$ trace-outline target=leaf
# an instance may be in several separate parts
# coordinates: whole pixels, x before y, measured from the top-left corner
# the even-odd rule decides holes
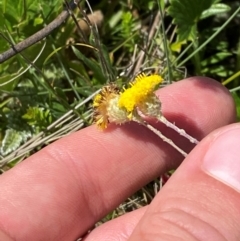
[[[206,75],[209,76],[216,76],[224,78],[227,78],[228,76],[233,74],[233,71],[229,70],[226,70],[226,66],[224,65],[215,65],[213,66],[209,65],[209,66],[203,69],[202,69],[201,73]]]
[[[43,18],[38,17],[34,19],[34,21],[33,25],[35,26],[40,25],[44,22]]]
[[[233,56],[233,54],[228,52],[219,52],[215,54],[202,61],[201,64],[203,67],[213,65],[211,64],[216,64],[220,62],[230,56]]]
[[[186,43],[186,41],[178,41],[180,42],[176,42],[170,45],[171,50],[175,52],[178,52],[178,54],[181,50],[182,45]]]
[[[4,156],[17,149],[21,144],[24,141],[30,136],[30,133],[25,131],[19,131],[12,129],[7,129],[4,137],[0,151],[3,156]]]
[[[225,13],[231,10],[231,9],[228,5],[220,3],[216,4],[214,4],[208,9],[202,12],[202,14],[200,18],[200,19],[204,19],[211,16],[219,14]]]
[[[8,91],[12,91],[15,86],[15,80],[16,82],[15,76],[16,78],[17,74],[7,74],[5,75],[0,77],[0,87],[3,92],[3,90]]]
[[[70,106],[67,100],[67,97],[65,93],[62,89],[63,88],[55,87],[54,88],[54,92],[55,92],[57,97],[66,108],[70,108]]]
[[[30,107],[26,110],[28,111],[21,117],[26,120],[27,120],[27,122],[30,126],[34,126],[36,130],[37,128],[38,127],[43,129],[45,129],[41,127],[45,127],[47,126],[52,122],[52,118],[50,110],[45,110],[44,108],[38,107]]]
[[[200,18],[203,12],[204,11],[210,8],[211,6],[216,0],[171,0],[170,2],[170,6],[168,10],[169,15],[173,17],[173,22],[177,25],[178,41],[180,42],[186,40],[192,40],[196,38],[196,25]]]
[[[80,60],[82,60],[85,65],[92,71],[93,71],[94,75],[99,82],[101,83],[105,83],[106,80],[98,63],[97,63],[91,59],[84,56],[78,49],[73,46],[71,46],[74,53]]]
[[[104,65],[107,72],[106,74],[105,72],[105,76],[106,76],[108,80],[113,81],[117,80],[116,79],[117,74],[115,69],[112,66],[112,61],[111,61],[109,53],[105,45],[101,45],[101,53],[102,55],[103,56],[99,55],[99,59],[101,63],[102,68],[104,68],[103,65]]]

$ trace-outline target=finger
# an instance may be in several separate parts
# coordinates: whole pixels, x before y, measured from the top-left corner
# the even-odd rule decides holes
[[[92,230],[89,234],[84,237],[83,241],[107,241],[105,240],[112,241],[124,241],[128,240],[134,229],[145,212],[147,208],[148,207],[145,207],[141,208],[131,212],[112,220],[107,222]]]
[[[12,237],[21,240],[31,239],[38,240],[44,239],[47,234],[48,240],[71,240],[87,231],[94,223],[105,215],[132,193],[151,180],[170,168],[177,167],[183,158],[165,143],[161,142],[156,136],[141,126],[131,123],[118,127],[112,126],[105,132],[100,132],[93,126],[80,131],[64,138],[47,147],[0,177],[2,187],[0,191],[0,203],[2,208],[0,215],[0,227]],[[213,129],[234,121],[235,115],[233,102],[228,91],[219,84],[211,79],[196,77],[179,82],[162,89],[158,93],[161,97],[164,115],[200,139]],[[183,148],[188,148],[189,143],[175,133],[161,127],[161,131],[166,132]],[[46,213],[49,218],[46,223]],[[79,225],[80,220],[84,221]]]
[[[156,197],[148,208],[143,217],[136,227],[129,241],[140,240],[176,240],[201,241],[205,240],[230,241],[235,241],[239,240],[240,232],[239,224],[240,220],[240,154],[239,146],[240,125],[234,124],[218,130],[211,134],[193,150]]]

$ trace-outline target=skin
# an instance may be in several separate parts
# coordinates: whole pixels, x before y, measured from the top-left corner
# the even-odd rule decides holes
[[[0,240],[5,241],[13,240],[22,241],[31,240],[72,241],[84,235],[96,222],[102,218],[138,189],[163,173],[173,168],[179,168],[158,194],[150,205],[104,224],[93,230],[83,241],[115,241],[186,240],[190,241],[211,240],[221,241],[238,240],[240,233],[239,227],[240,217],[240,193],[206,174],[201,167],[203,156],[211,146],[211,142],[221,129],[211,133],[215,129],[222,127],[226,129],[233,128],[230,124],[235,122],[235,107],[229,92],[217,82],[209,78],[193,77],[173,84],[156,91],[162,103],[162,110],[166,118],[183,128],[190,134],[200,140],[207,136],[196,148],[187,140],[160,124],[152,123],[184,150],[190,153],[182,164],[183,157],[170,146],[162,141],[147,129],[135,123],[128,123],[121,126],[110,125],[105,132],[97,130],[96,126],[91,126],[63,138],[48,146],[7,172],[0,176]]]

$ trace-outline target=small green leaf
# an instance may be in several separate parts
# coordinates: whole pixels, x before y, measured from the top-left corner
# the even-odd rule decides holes
[[[97,63],[93,60],[84,56],[76,47],[72,46],[71,46],[73,51],[78,58],[83,61],[84,64],[91,70],[92,70],[95,76],[98,80],[101,83],[105,83],[106,81],[106,80],[98,63]]]
[[[210,8],[211,6],[215,1],[216,0],[171,0],[170,2],[170,6],[168,10],[169,15],[173,17],[173,22],[177,25],[178,39],[179,42],[191,39],[191,40],[196,38],[196,25],[200,18],[203,12],[204,11]]]
[[[2,142],[1,150],[0,150],[2,155],[4,156],[15,150],[19,147],[23,140],[22,132],[18,132],[17,130],[11,129],[7,129],[4,138]]]
[[[170,47],[172,51],[177,52],[179,53],[181,50],[182,45],[186,43],[186,41],[178,41],[180,42],[176,42],[172,44],[171,45]]]
[[[34,126],[35,127],[35,131],[38,127],[40,130],[47,126],[52,122],[52,118],[50,110],[39,107],[30,107],[26,110],[28,111],[22,116],[23,120],[24,118],[30,126]]]
[[[4,91],[2,90],[8,91],[12,91],[15,85],[16,79],[14,78],[18,75],[16,74],[7,74],[5,75],[0,77],[0,82],[1,90]]]
[[[33,25],[35,26],[40,25],[43,23],[43,19],[39,17],[37,18],[35,18],[34,21]]]
[[[119,22],[122,18],[123,11],[121,10],[120,10],[114,14],[110,19],[108,23],[110,28],[115,28]]]
[[[204,19],[211,16],[219,14],[225,13],[231,10],[231,9],[228,5],[220,3],[216,4],[214,4],[210,7],[212,8],[206,9],[208,10],[203,11],[200,19]]]
[[[219,52],[215,54],[202,61],[201,64],[203,67],[208,66],[214,64],[216,64],[230,56],[233,56],[233,54],[228,52]]]
[[[223,78],[225,78],[232,74],[232,71],[230,70],[226,70],[226,67],[222,65],[212,65],[214,66],[209,65],[209,66],[203,69],[202,69],[201,73],[204,74],[206,74],[208,76],[217,76]]]

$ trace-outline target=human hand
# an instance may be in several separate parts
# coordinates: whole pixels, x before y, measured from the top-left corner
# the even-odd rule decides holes
[[[82,235],[97,222],[134,192],[150,181],[159,176],[168,170],[178,167],[184,158],[170,146],[162,141],[147,129],[135,123],[130,123],[120,126],[109,126],[106,131],[101,132],[92,126],[70,135],[50,145],[7,172],[0,176],[0,240],[34,241],[43,240],[54,241],[58,240],[69,241],[75,240]],[[86,237],[84,241],[137,240],[212,240],[221,241],[238,240],[239,235],[240,199],[239,189],[240,168],[237,139],[240,135],[240,126],[236,124],[220,129],[212,133],[199,144],[189,155],[148,207],[140,209],[104,224],[94,230]],[[178,126],[189,132],[194,137],[201,139],[216,128],[235,122],[235,112],[234,105],[229,93],[219,83],[207,78],[196,77],[173,84],[158,91],[163,107],[163,114]],[[160,130],[188,153],[193,146],[185,139],[159,123]],[[219,173],[228,180],[217,181],[221,177],[216,177]],[[222,167],[226,171],[216,172],[216,166]],[[223,183],[229,181],[233,188]]]

